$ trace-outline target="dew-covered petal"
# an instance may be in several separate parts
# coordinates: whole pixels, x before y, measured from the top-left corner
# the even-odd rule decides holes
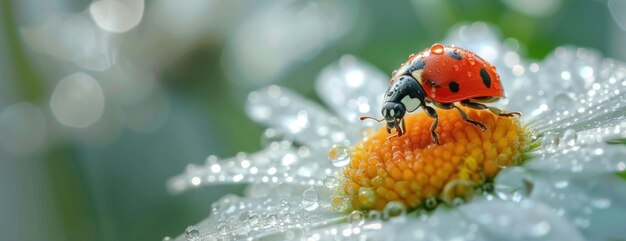
[[[535,180],[535,187],[530,198],[534,200],[540,201],[550,206],[557,214],[566,218],[579,229],[588,240],[615,240],[626,237],[626,230],[622,227],[626,220],[626,186],[624,181],[612,174],[589,177],[581,177],[561,176],[549,174],[537,174]]]
[[[349,222],[342,224],[313,231],[307,235],[302,237],[306,240],[383,240],[387,241],[400,240],[486,240],[488,236],[484,236],[477,224],[470,222],[463,217],[461,213],[440,208],[430,214],[419,215],[415,213],[411,213],[406,216],[397,217],[390,220],[370,219],[363,223],[359,223]]]
[[[459,210],[468,221],[478,224],[481,233],[488,237],[489,240],[565,240],[572,241],[585,240],[577,230],[565,219],[559,216],[547,206],[541,203],[528,200],[519,202],[499,200],[495,199],[490,201],[476,201],[464,206],[459,207]]]
[[[379,117],[380,115],[382,96],[389,85],[388,76],[369,64],[350,55],[344,55],[336,62],[323,69],[316,82],[316,87],[317,93],[326,104],[340,116],[350,123],[360,123],[359,116],[370,116]],[[365,124],[376,122],[362,122]]]
[[[559,47],[539,66],[540,70],[537,76],[536,91],[537,95],[527,98],[527,102],[541,103],[539,107],[530,117],[530,126],[534,129],[540,131],[548,131],[560,133],[568,129],[573,129],[577,131],[582,131],[600,127],[613,126],[625,120],[624,113],[626,113],[626,98],[623,94],[626,89],[626,66],[621,62],[610,59],[602,59],[599,53],[588,49],[569,47]]]
[[[601,142],[588,145],[575,145],[552,149],[548,146],[543,148],[534,158],[525,165],[527,168],[542,172],[552,173],[556,172],[560,172],[577,175],[591,175],[601,173],[612,173],[626,170],[626,148],[622,145],[608,145]]]
[[[175,239],[181,241],[194,240],[242,240],[246,239],[285,240],[292,240],[295,236],[307,231],[335,224],[345,219],[345,214],[330,211],[328,203],[320,201],[319,207],[314,210],[307,210],[304,205],[300,196],[282,197],[243,198],[233,195],[229,195],[212,204],[212,212],[210,216],[196,225],[188,227],[186,232]]]
[[[350,143],[347,138],[346,129],[339,119],[333,116],[317,104],[302,97],[285,88],[277,86],[271,86],[252,92],[248,96],[248,101],[246,110],[251,119],[266,125],[277,129],[284,133],[286,137],[311,148],[314,153],[327,153],[331,146],[338,144],[349,145]]]
[[[326,161],[319,161],[319,159],[312,156],[309,151],[301,151],[307,147],[296,148],[292,147],[287,141],[270,144],[267,148],[258,152],[250,154],[240,153],[237,156],[221,160],[211,155],[203,166],[190,165],[185,172],[174,177],[168,181],[168,189],[173,193],[177,193],[201,186],[212,185],[242,183],[261,183],[270,185],[287,184],[310,185],[321,186],[324,176],[319,173],[327,173],[327,175],[333,174],[332,166]],[[258,190],[260,194],[262,190]]]

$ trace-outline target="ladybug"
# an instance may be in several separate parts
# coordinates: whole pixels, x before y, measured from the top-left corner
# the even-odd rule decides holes
[[[360,120],[373,119],[380,122],[386,121],[387,132],[391,134],[391,130],[395,129],[396,133],[388,138],[401,136],[405,133],[404,116],[407,112],[412,112],[421,107],[429,117],[434,118],[430,130],[433,141],[440,145],[439,137],[435,131],[438,125],[438,114],[433,107],[425,104],[429,103],[441,109],[456,109],[464,121],[485,131],[487,130],[486,126],[479,122],[468,118],[467,114],[454,103],[474,109],[486,109],[497,115],[506,117],[521,116],[520,112],[505,112],[493,107],[482,104],[492,102],[504,97],[504,91],[495,67],[472,52],[465,49],[453,46],[445,46],[441,44],[435,44],[415,55],[411,54],[406,62],[393,72],[390,81],[391,85],[384,96],[382,111],[383,119],[378,119],[368,116],[362,116]]]

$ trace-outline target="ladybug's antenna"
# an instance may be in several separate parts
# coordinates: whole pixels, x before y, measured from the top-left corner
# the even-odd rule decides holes
[[[362,121],[367,119],[371,119],[377,121],[377,122],[381,122],[385,120],[384,118],[379,119],[369,116],[361,116],[360,119]]]

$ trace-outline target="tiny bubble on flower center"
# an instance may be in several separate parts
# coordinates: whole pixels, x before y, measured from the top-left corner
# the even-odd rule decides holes
[[[349,200],[352,209],[363,210],[383,210],[389,202],[399,202],[411,209],[425,206],[426,200],[442,200],[449,204],[455,204],[470,197],[473,190],[492,180],[503,167],[520,164],[527,140],[527,134],[517,118],[499,117],[488,111],[465,109],[471,119],[481,122],[489,129],[485,132],[463,121],[456,110],[438,110],[440,123],[437,131],[441,141],[441,145],[434,144],[430,134],[430,127],[433,120],[422,112],[405,116],[407,132],[404,136],[387,139],[389,135],[383,128],[362,142],[355,145],[350,154],[350,162],[345,168],[335,195]]]

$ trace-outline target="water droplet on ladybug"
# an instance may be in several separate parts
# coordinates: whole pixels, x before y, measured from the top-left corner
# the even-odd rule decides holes
[[[459,66],[455,64],[453,67],[453,68],[455,71],[459,71],[460,67]]]
[[[469,58],[468,61],[470,64],[471,65],[473,65],[471,66],[475,65],[475,60],[473,58]]]
[[[491,68],[495,73],[496,70],[496,66],[493,66],[492,64]]]
[[[416,55],[412,53],[412,55],[411,53],[408,57],[408,60],[410,60],[414,58],[415,56]]]
[[[393,70],[391,74],[393,77],[397,72],[399,70],[395,69],[397,70]]]
[[[473,76],[472,75],[472,74],[469,70],[467,73],[468,78],[469,77]]]
[[[431,46],[430,50],[432,54],[439,55],[443,54],[444,50],[444,46],[440,44],[436,43]]]

